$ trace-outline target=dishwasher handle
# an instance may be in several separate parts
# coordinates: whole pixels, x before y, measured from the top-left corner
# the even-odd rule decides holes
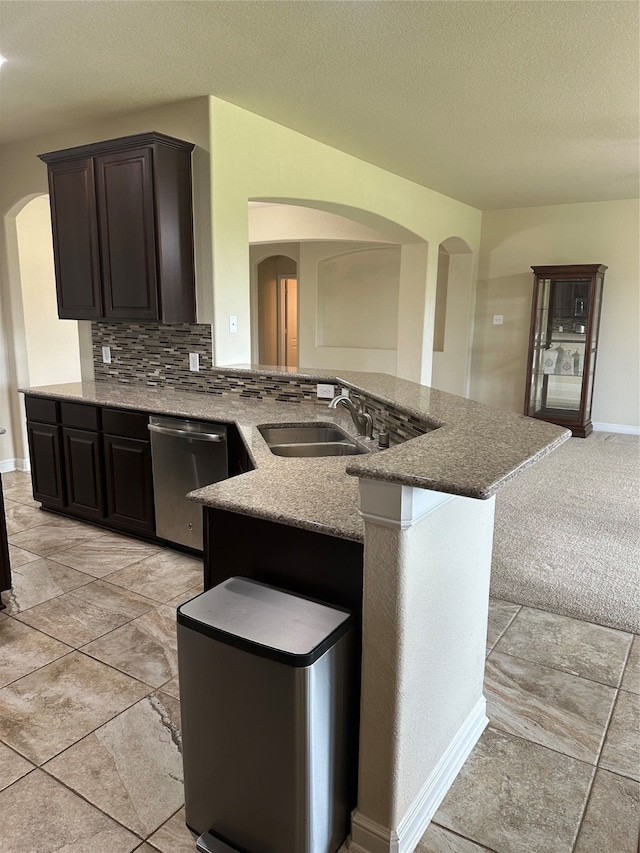
[[[225,442],[225,435],[214,433],[202,433],[193,431],[174,428],[170,428],[153,424],[148,424],[148,431],[174,437],[193,439],[198,441],[217,442]]]

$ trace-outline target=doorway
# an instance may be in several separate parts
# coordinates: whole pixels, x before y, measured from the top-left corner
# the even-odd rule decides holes
[[[297,277],[286,276],[278,276],[279,321],[277,325],[278,345],[278,365],[296,368],[298,364],[298,319],[297,296]]]
[[[257,272],[258,317],[258,354],[260,364],[294,368],[298,367],[298,287],[297,264],[294,260],[283,255],[273,255],[258,263]]]

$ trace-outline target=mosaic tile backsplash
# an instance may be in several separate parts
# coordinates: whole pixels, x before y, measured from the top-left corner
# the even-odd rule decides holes
[[[178,387],[188,390],[208,391],[207,374],[212,364],[212,330],[210,325],[172,325],[121,323],[114,324],[93,322],[91,326],[93,350],[94,373],[96,380],[113,380],[125,383],[141,382],[153,386]],[[200,354],[200,372],[189,371],[189,355],[192,351]],[[102,349],[105,345],[110,347],[112,364],[104,364],[102,358]]]
[[[131,383],[142,382],[151,386],[172,387],[221,395],[234,394],[258,400],[267,398],[288,402],[317,404],[316,381],[310,378],[235,371],[212,367],[212,329],[210,325],[124,324],[91,323],[95,379]],[[384,431],[389,432],[391,444],[395,444],[428,432],[431,428],[422,419],[362,394],[363,400],[373,419],[375,432]],[[189,355],[196,351],[200,357],[200,372],[189,371]],[[102,349],[105,345],[110,347],[112,364],[103,364]]]

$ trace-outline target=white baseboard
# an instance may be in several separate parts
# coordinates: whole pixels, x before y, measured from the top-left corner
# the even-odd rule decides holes
[[[636,435],[640,435],[640,426],[621,425],[617,424],[603,423],[595,423],[594,421],[593,426],[594,431],[601,431]]]
[[[7,473],[16,470],[26,472],[30,472],[30,459],[15,459],[0,460],[0,473]]]
[[[352,814],[352,830],[348,853],[411,853],[416,847],[453,782],[489,722],[486,713],[486,700],[482,696],[452,740],[447,749],[426,781],[396,828],[388,828],[368,818],[356,809]]]

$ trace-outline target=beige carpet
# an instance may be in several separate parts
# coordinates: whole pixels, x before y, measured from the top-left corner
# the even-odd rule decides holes
[[[640,436],[598,432],[585,439],[571,439],[499,492],[497,499],[491,593],[495,597],[598,623],[610,627],[640,633]]]

